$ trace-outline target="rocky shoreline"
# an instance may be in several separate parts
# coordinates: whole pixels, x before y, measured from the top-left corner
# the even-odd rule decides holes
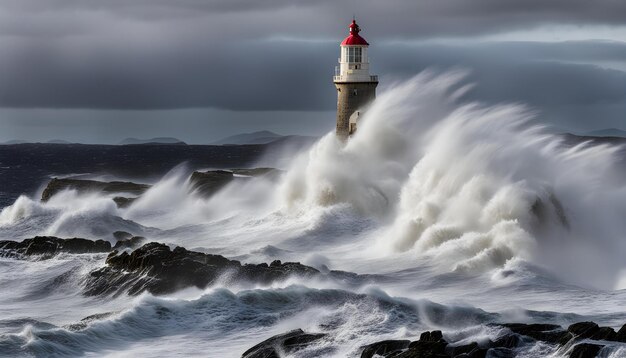
[[[295,277],[335,281],[347,285],[362,285],[378,277],[339,271],[324,271],[296,262],[283,262],[276,260],[270,263],[248,264],[222,256],[193,251],[156,242],[146,242],[146,238],[134,236],[123,232],[117,232],[115,245],[103,240],[94,241],[80,238],[37,237],[20,241],[0,241],[0,257],[21,260],[47,260],[61,254],[77,255],[86,254],[103,254],[103,266],[90,271],[84,281],[84,295],[116,296],[122,294],[135,295],[146,292],[156,295],[168,294],[183,289],[193,287],[204,289],[220,280],[258,284],[269,284]],[[517,349],[541,343],[550,346],[562,356],[573,358],[590,358],[599,356],[605,346],[622,345],[626,343],[626,324],[617,331],[610,327],[601,327],[593,322],[579,322],[564,328],[556,324],[494,323],[486,324],[501,331],[495,340],[453,342],[443,331],[428,331],[421,334],[418,340],[399,339],[378,341],[361,347],[360,358],[386,357],[401,358],[458,358],[515,357]],[[298,351],[312,348],[321,355],[333,355],[332,348],[315,348],[318,343],[330,338],[329,333],[319,332],[306,332],[299,329],[271,337],[245,351],[241,358],[278,358],[285,354],[296,355]],[[81,321],[75,328],[80,329],[87,324]]]
[[[57,178],[52,178],[48,183],[42,194],[41,201],[46,202],[55,195],[64,190],[75,190],[80,193],[91,192],[114,193],[118,194],[120,193],[131,194],[137,196],[141,195],[151,187],[149,185],[126,182],[115,181],[111,182],[105,182],[93,180],[77,179],[65,178],[61,179]]]
[[[53,237],[37,237],[30,239],[26,239],[20,242],[4,240],[0,242],[0,257],[20,259],[25,259],[29,257],[36,257],[40,259],[47,259],[62,253],[74,254],[103,253],[111,251],[112,246],[108,241],[102,240],[98,240],[94,241],[80,238],[64,239]]]
[[[143,195],[152,185],[129,182],[115,181],[109,182],[72,178],[52,178],[48,183],[42,193],[41,198],[41,202],[47,202],[54,196],[59,193],[66,190],[74,190],[80,194],[91,193],[99,193],[115,195],[112,199],[119,208],[126,208]],[[194,192],[206,198],[210,197],[216,193],[226,185],[236,181],[245,181],[255,177],[262,177],[271,180],[276,180],[282,172],[280,170],[272,168],[252,168],[250,169],[235,169],[221,170],[195,171],[190,175],[188,180],[190,191]]]
[[[0,257],[19,259],[49,259],[58,254],[108,254],[104,262],[104,266],[91,271],[85,281],[85,295],[116,295],[123,294],[136,295],[146,292],[156,295],[172,293],[185,288],[194,287],[203,289],[220,280],[261,284],[269,284],[285,280],[291,277],[301,277],[335,281],[347,285],[361,284],[373,277],[340,271],[321,272],[315,268],[296,262],[283,262],[276,260],[270,263],[252,264],[243,264],[239,261],[229,259],[223,256],[191,251],[179,246],[173,248],[163,243],[151,242],[143,244],[147,239],[135,236],[120,240],[113,246],[107,241],[101,240],[93,241],[79,238],[67,239],[52,237],[37,237],[20,241],[0,241]],[[120,231],[118,237],[128,237]]]
[[[601,327],[593,322],[580,322],[571,325],[565,329],[558,325],[548,324],[533,324],[513,323],[491,324],[502,329],[504,333],[494,341],[489,340],[485,342],[473,342],[462,344],[452,344],[447,342],[442,331],[427,331],[422,333],[418,340],[383,340],[361,347],[360,358],[374,358],[378,357],[393,358],[484,358],[488,357],[507,358],[516,356],[515,349],[525,345],[531,345],[540,342],[555,346],[562,355],[571,358],[596,358],[604,346],[626,343],[626,323],[617,333],[612,327]],[[281,358],[281,353],[290,354],[314,345],[328,336],[324,333],[307,333],[300,329],[296,329],[270,338],[254,346],[243,353],[241,358]]]

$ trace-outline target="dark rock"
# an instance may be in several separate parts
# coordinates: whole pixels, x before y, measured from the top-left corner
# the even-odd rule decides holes
[[[583,339],[590,338],[600,330],[600,327],[596,323],[592,322],[579,322],[569,326],[567,330],[576,336],[577,339]]]
[[[102,240],[98,240],[94,241],[80,238],[73,238],[71,239],[65,239],[61,244],[59,248],[60,252],[64,252],[76,254],[89,253],[98,253],[107,252],[111,250],[111,244],[107,241]]]
[[[537,331],[541,332],[557,330],[562,329],[562,327],[558,325],[552,324],[534,324],[512,323],[508,323],[506,324],[502,324],[500,325],[506,327],[519,334],[525,334],[523,332],[537,332]]]
[[[78,238],[68,239],[64,239],[53,237],[37,237],[30,239],[26,239],[20,242],[12,241],[0,241],[0,256],[22,259],[31,256],[37,256],[44,259],[52,257],[60,253],[80,254],[91,253],[102,253],[111,251],[111,245],[108,241],[100,240],[94,241]]]
[[[441,331],[434,331],[430,332],[426,331],[420,335],[420,340],[412,342],[409,345],[408,350],[394,356],[394,357],[409,358],[437,358],[450,357],[446,352],[447,343],[443,338]]]
[[[445,341],[443,340],[443,336],[441,331],[439,330],[438,330],[430,332],[430,331],[423,332],[420,336],[420,337],[419,341],[428,342],[436,342]]]
[[[334,280],[342,283],[347,286],[356,285],[360,285],[367,281],[374,281],[383,279],[383,276],[366,274],[356,274],[356,273],[337,270],[332,270],[328,271],[328,268],[324,269],[324,265],[322,265],[321,270],[323,272],[330,278]]]
[[[515,333],[552,344],[566,344],[573,336],[570,332],[562,330],[561,326],[550,324],[529,324],[514,323],[510,324],[501,324],[501,326],[508,328]]]
[[[612,327],[600,327],[590,338],[594,340],[598,340],[615,341],[617,340],[617,334]]]
[[[128,239],[120,240],[113,246],[113,250],[122,250],[127,248],[134,249],[138,247],[146,241],[146,237],[136,236],[135,236]]]
[[[488,348],[476,348],[474,349],[468,353],[463,353],[458,355],[454,355],[451,357],[458,358],[486,358],[487,354],[489,350]]]
[[[508,348],[492,348],[487,351],[489,355],[490,358],[515,358],[516,356],[515,352],[512,350]]]
[[[495,342],[490,342],[486,345],[480,345],[476,342],[457,346],[448,345],[440,331],[423,332],[419,340],[409,343],[408,349],[405,345],[407,341],[384,341],[365,346],[361,357],[372,357],[376,354],[388,358],[442,358],[446,357],[463,358],[486,358],[487,356],[495,358],[512,358],[517,356],[515,348],[528,344],[532,344],[537,340],[552,344],[563,345],[570,342],[574,339],[584,339],[614,341],[626,341],[626,324],[616,333],[611,327],[600,327],[593,322],[579,322],[568,327],[567,331],[558,325],[548,324],[524,324],[520,323],[496,324],[498,326],[509,328],[512,332],[499,337]],[[596,357],[604,346],[599,344],[581,343],[572,348],[569,357],[574,358],[587,358]],[[394,343],[398,342],[398,347],[385,347],[388,342]]]
[[[272,168],[252,168],[250,169],[213,170],[212,171],[200,172],[197,171],[192,174],[189,180],[191,188],[198,193],[206,197],[210,197],[232,181],[243,181],[250,180],[251,177],[262,177],[274,180],[278,178],[282,172],[282,171]]]
[[[393,355],[393,358],[449,358],[450,356],[440,351],[431,349],[431,347],[419,346],[420,347],[409,348],[409,349],[398,354]],[[435,342],[424,342],[429,343],[435,344]]]
[[[617,333],[616,335],[616,339],[615,340],[619,342],[626,342],[626,324],[624,324]]]
[[[386,340],[364,346],[361,354],[361,358],[370,358],[376,355],[380,355],[386,357],[391,354],[402,350],[408,348],[410,341],[408,340]]]
[[[113,233],[113,237],[118,241],[123,240],[127,240],[133,237],[134,235],[128,232],[124,231],[116,231]]]
[[[283,351],[289,354],[305,348],[311,344],[325,337],[327,335],[322,333],[318,334],[310,334],[306,333],[300,329],[297,329],[286,333],[274,336],[254,346],[243,353],[241,358],[280,358],[279,351]]]
[[[321,339],[327,335],[323,333],[313,334],[305,333],[300,335],[289,337],[284,340],[282,344],[285,351],[289,353],[294,352],[300,350]]]
[[[475,349],[468,354],[468,358],[485,358],[489,349],[485,348],[478,348],[476,349]]]
[[[130,206],[137,198],[130,198],[118,196],[116,197],[114,197],[113,200],[116,204],[118,208],[126,208]]]
[[[126,291],[133,296],[147,290],[153,294],[164,294],[174,292],[179,289],[191,287],[205,288],[223,275],[228,275],[231,279],[268,284],[292,276],[313,277],[322,274],[314,268],[293,262],[287,262],[270,266],[266,264],[254,265],[250,264],[242,265],[239,261],[231,260],[219,255],[214,255],[191,251],[181,247],[177,247],[172,250],[165,244],[152,242],[146,244],[130,253],[125,251],[121,252],[116,250],[110,253],[106,260],[107,266],[91,272],[88,280],[86,293],[90,295],[105,294],[117,294]]]
[[[472,342],[472,343],[464,345],[456,346],[452,347],[448,346],[447,350],[451,356],[455,357],[459,355],[469,353],[478,348],[479,348],[478,344],[476,342]]]
[[[522,340],[519,335],[515,334],[508,334],[498,338],[494,343],[493,341],[492,347],[513,348],[520,346],[522,344]]]
[[[276,348],[273,346],[267,345],[269,346],[263,346],[259,347],[252,351],[247,354],[245,354],[249,351],[244,352],[244,353],[241,358],[281,358]]]
[[[78,331],[87,328],[89,323],[95,321],[110,317],[110,316],[114,314],[116,312],[106,312],[104,313],[94,314],[81,319],[81,321],[70,325],[66,326],[67,329],[73,331]]]
[[[231,171],[217,170],[212,171],[202,172],[193,172],[189,180],[192,190],[206,197],[208,197],[214,194],[232,181],[233,181],[235,177]]]
[[[70,189],[78,191],[79,193],[92,192],[115,193],[127,193],[135,195],[141,195],[151,187],[148,185],[129,182],[121,182],[117,181],[111,182],[104,182],[92,180],[72,179],[63,179],[53,178],[43,191],[41,200],[45,202],[49,200],[53,196],[61,191]]]
[[[45,180],[46,184],[51,179],[46,176],[50,173],[100,173],[105,171],[109,174],[127,178],[156,178],[163,177],[173,168],[183,162],[187,162],[191,168],[210,168],[247,167],[252,165],[262,157],[278,160],[286,155],[283,149],[289,146],[289,153],[295,153],[295,149],[304,149],[313,144],[314,140],[294,137],[287,141],[280,140],[266,145],[253,145],[219,146],[203,145],[175,146],[158,144],[154,145],[136,145],[126,146],[70,144],[66,145],[37,143],[14,145],[0,145],[0,161],[4,169],[0,171],[0,181],[3,193],[0,197],[0,207],[11,205],[22,193],[35,192]]]
[[[249,169],[233,169],[231,170],[233,174],[238,175],[248,176],[255,177],[263,177],[268,178],[273,180],[278,178],[283,172],[280,170],[273,168],[253,168]]]
[[[582,343],[575,346],[569,356],[569,358],[595,358],[603,347],[602,345],[591,344],[587,343]]]

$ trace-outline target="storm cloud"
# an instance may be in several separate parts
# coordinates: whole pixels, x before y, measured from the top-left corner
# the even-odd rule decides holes
[[[404,78],[427,68],[467,68],[470,72],[468,80],[476,85],[467,98],[487,102],[522,102],[536,108],[546,122],[560,127],[585,130],[608,126],[623,127],[626,102],[626,43],[619,41],[620,34],[626,34],[626,3],[612,0],[537,0],[515,1],[488,0],[352,1],[222,0],[212,1],[190,0],[0,0],[0,107],[13,109],[124,111],[150,111],[206,108],[247,113],[252,116],[269,111],[327,113],[333,110],[336,101],[331,79],[338,55],[338,46],[354,13],[357,17],[371,46],[372,71],[381,75],[381,88],[396,79]],[[612,38],[594,37],[609,32]],[[517,32],[515,40],[505,38]],[[576,32],[582,35],[569,39]]]

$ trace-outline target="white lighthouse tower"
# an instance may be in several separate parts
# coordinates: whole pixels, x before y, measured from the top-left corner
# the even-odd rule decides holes
[[[345,140],[356,131],[359,117],[362,113],[363,107],[365,106],[375,98],[375,91],[378,84],[378,76],[370,75],[369,70],[368,48],[369,44],[363,37],[359,35],[360,29],[354,19],[349,26],[349,35],[343,41],[340,46],[341,50],[341,56],[339,59],[339,66],[335,71],[335,75],[333,81],[338,92],[337,115],[337,122],[336,133],[339,138]]]

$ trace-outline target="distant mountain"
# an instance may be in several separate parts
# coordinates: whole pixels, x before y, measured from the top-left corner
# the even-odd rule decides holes
[[[50,140],[45,143],[49,144],[71,144],[73,143],[68,141],[57,139],[53,139],[55,140]]]
[[[120,145],[133,145],[154,144],[161,144],[182,145],[186,145],[186,143],[178,139],[170,137],[156,137],[158,138],[145,139],[127,138],[118,143]]]
[[[282,136],[270,143],[274,146],[291,145],[295,145],[299,147],[304,147],[309,146],[315,143],[320,137],[307,136],[295,135],[288,135],[286,136]]]
[[[28,143],[27,141],[21,140],[11,140],[4,142],[0,143],[0,145],[8,145],[21,144]]]
[[[286,137],[267,130],[250,133],[239,134],[227,137],[211,143],[213,145],[234,145],[257,144],[266,144],[277,140]]]
[[[585,136],[602,137],[625,137],[626,139],[626,131],[615,128],[607,128],[609,129],[605,129],[593,131],[585,133],[584,134]]]

